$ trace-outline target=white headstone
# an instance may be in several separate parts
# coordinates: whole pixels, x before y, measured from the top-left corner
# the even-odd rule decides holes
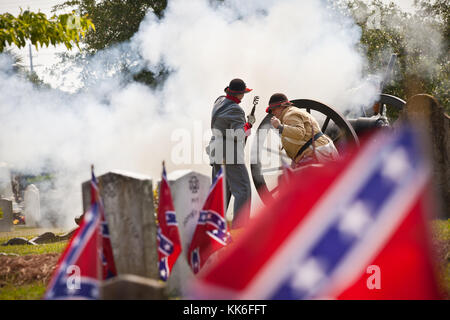
[[[39,189],[33,184],[29,184],[26,188],[24,192],[24,208],[25,222],[27,226],[39,226],[41,220],[40,203],[40,196]]]
[[[168,178],[171,189],[182,245],[182,251],[175,264],[168,281],[168,289],[171,294],[175,293],[185,295],[187,286],[193,275],[192,271],[187,261],[187,252],[198,221],[199,213],[206,199],[211,183],[211,178],[205,175],[189,170],[179,170],[168,174]]]
[[[0,197],[2,197],[6,199],[12,199],[13,197],[12,187],[11,182],[11,178],[10,167],[6,163],[0,162]]]

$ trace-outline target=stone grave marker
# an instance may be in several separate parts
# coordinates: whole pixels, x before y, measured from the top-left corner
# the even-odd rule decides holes
[[[0,197],[9,199],[11,198],[12,200],[13,196],[10,169],[8,165],[6,163],[0,162]]]
[[[166,285],[163,283],[154,279],[150,279],[134,275],[124,274],[107,280],[102,283],[100,291],[101,299],[106,300],[165,300],[168,298],[165,291]]]
[[[185,295],[188,283],[192,279],[193,274],[188,264],[186,255],[194,232],[196,227],[200,211],[206,199],[211,183],[211,178],[207,176],[191,170],[178,170],[168,174],[168,178],[174,204],[182,245],[182,251],[175,264],[168,281],[168,291],[173,295]]]
[[[450,183],[450,116],[444,112],[443,108],[434,97],[424,94],[419,94],[409,98],[401,116],[405,120],[409,121],[414,125],[421,123],[429,137],[431,144],[430,152],[432,153],[431,157],[433,165],[433,176],[432,180],[436,188],[446,217],[450,218]]]
[[[118,274],[129,274],[158,279],[156,227],[153,200],[152,180],[148,176],[119,171],[113,171],[98,177],[100,194],[103,200],[105,209],[105,217],[108,224],[114,257]],[[90,204],[90,181],[82,183],[83,210],[87,210]]]
[[[25,222],[27,226],[31,226],[35,227],[39,225],[41,219],[40,204],[40,196],[39,189],[33,184],[29,184],[26,188],[24,192],[24,208]]]
[[[8,232],[12,231],[13,227],[13,220],[12,201],[10,200],[4,199],[0,199],[0,232]]]

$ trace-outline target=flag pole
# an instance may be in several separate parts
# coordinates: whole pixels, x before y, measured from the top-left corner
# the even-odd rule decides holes
[[[155,212],[156,216],[157,225],[158,227],[161,223],[161,221],[159,221],[160,203],[161,201],[161,187],[163,182],[165,169],[165,160],[163,160],[162,163],[162,167],[161,180],[157,189],[158,195],[158,210]]]
[[[227,191],[226,176],[226,172],[224,160],[222,164],[221,163],[221,168],[223,172],[223,209],[225,221],[226,221],[227,210],[226,209]]]
[[[101,255],[103,255],[102,241],[101,226],[102,219],[101,218],[100,203],[97,198],[97,195],[95,195],[95,199],[96,199],[98,203],[97,202],[98,209],[97,207],[98,216],[97,233],[97,278],[99,282],[99,289],[101,286],[100,284],[103,278],[103,273],[102,266]],[[92,178],[95,177],[94,170],[94,166],[95,165],[91,164],[91,184],[92,184]],[[93,190],[92,186],[91,187],[91,192],[98,192],[94,190]],[[91,198],[92,200],[92,196],[91,194]],[[101,294],[99,291],[99,295]]]

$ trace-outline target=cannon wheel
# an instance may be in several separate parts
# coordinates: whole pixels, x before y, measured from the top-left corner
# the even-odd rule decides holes
[[[269,191],[264,175],[265,172],[272,172],[282,170],[279,166],[274,168],[262,169],[261,159],[264,148],[270,152],[275,152],[264,146],[269,130],[273,129],[270,123],[271,114],[268,114],[262,121],[257,129],[257,133],[252,145],[251,156],[251,168],[252,178],[257,191],[264,203],[273,198],[273,194],[276,192],[277,186]],[[339,130],[337,135],[331,137],[339,150],[349,143],[353,143],[359,146],[359,141],[357,135],[348,121],[338,112],[332,108],[324,104],[317,101],[305,99],[291,100],[295,106],[301,109],[305,109],[309,114],[313,110],[322,114],[326,117],[321,126],[322,132],[326,132],[331,120]]]
[[[380,96],[380,100],[379,102],[386,107],[392,107],[400,111],[403,109],[406,104],[407,103],[403,100],[395,96],[387,94],[381,94]]]

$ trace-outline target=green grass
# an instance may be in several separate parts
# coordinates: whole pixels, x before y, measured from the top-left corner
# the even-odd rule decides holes
[[[15,286],[12,284],[7,284],[6,286],[0,287],[0,300],[38,300],[42,299],[46,289],[46,284],[40,282],[36,282],[36,283],[19,286]]]
[[[443,290],[447,292],[447,299],[450,299],[450,219],[446,220],[436,220],[432,222],[432,231],[434,243],[438,246],[437,250],[439,262],[441,269],[441,286]]]
[[[54,243],[35,245],[16,245],[0,246],[0,253],[11,253],[21,255],[37,254],[56,253],[61,253],[67,245],[68,241],[63,241]],[[33,228],[21,226],[15,226],[14,231],[10,232],[0,232],[0,245],[6,242],[10,239],[16,237],[21,237],[25,238],[29,240],[48,231],[57,234],[64,234],[63,230],[59,229],[43,229]]]
[[[433,234],[439,238],[439,239],[448,243],[450,242],[450,219],[446,220],[434,220],[432,223],[432,228]]]
[[[65,230],[57,228],[40,228],[30,227],[19,225],[17,225],[13,227],[13,231],[9,232],[0,232],[0,244],[5,242],[10,239],[16,237],[23,237],[29,239],[33,238],[46,232],[52,232],[56,234],[62,234],[66,232],[68,230]]]
[[[37,254],[56,253],[61,253],[65,248],[68,242],[69,241],[63,241],[54,243],[35,245],[16,245],[0,246],[0,253],[5,253],[9,254],[11,253],[21,255]]]
[[[13,280],[10,279],[0,285],[0,300],[37,300],[42,299],[46,289],[47,284],[40,280],[29,284],[21,285],[15,285]],[[16,245],[0,246],[0,252],[10,254],[25,255],[29,255],[53,253],[62,253],[68,242],[68,240],[54,243],[35,245]],[[31,239],[48,231],[58,234],[62,234],[66,231],[59,229],[40,229],[21,226],[15,226],[13,232],[0,232],[0,244],[7,242],[10,239],[16,237],[23,237],[27,239]]]

